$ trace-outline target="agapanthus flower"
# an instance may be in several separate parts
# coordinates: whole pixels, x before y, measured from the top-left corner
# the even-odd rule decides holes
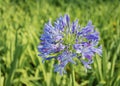
[[[55,72],[59,72],[62,76],[63,73],[66,73],[65,68],[68,63],[76,64],[75,60],[74,62],[74,58],[75,58],[79,59],[86,69],[91,69],[91,66],[90,66],[93,62],[93,58],[96,53],[101,56],[102,54],[102,47],[98,45],[100,39],[99,34],[94,28],[91,21],[89,21],[87,25],[84,27],[82,29],[78,23],[78,20],[76,20],[71,23],[68,15],[64,15],[66,16],[60,16],[52,25],[51,21],[45,24],[44,29],[43,35],[42,33],[40,40],[42,40],[41,41],[38,47],[39,53],[40,51],[39,57],[40,55],[43,59],[43,62],[47,60],[49,60],[53,59],[58,60],[58,63],[55,64],[54,69]]]

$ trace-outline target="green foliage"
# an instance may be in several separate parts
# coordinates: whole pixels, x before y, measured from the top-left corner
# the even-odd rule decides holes
[[[120,10],[119,0],[63,0],[0,0],[0,86],[72,86],[72,83],[73,84],[71,80],[75,80],[74,85],[77,86],[120,86],[120,17],[120,13],[119,8]],[[81,25],[81,27],[85,25],[89,20],[92,20],[94,25],[96,26],[99,31],[101,36],[101,42],[103,49],[103,53],[102,57],[100,57],[96,55],[94,58],[94,62],[92,66],[93,68],[86,73],[85,72],[84,68],[78,60],[78,65],[74,65],[74,71],[73,76],[75,76],[74,79],[71,76],[72,70],[69,65],[68,67],[67,65],[67,74],[61,76],[53,71],[53,65],[55,61],[54,60],[50,61],[46,61],[43,65],[41,58],[38,55],[37,47],[39,43],[39,38],[42,32],[44,25],[49,19],[53,21],[60,15],[64,15],[65,13],[69,14],[72,19],[79,18],[79,21]]]

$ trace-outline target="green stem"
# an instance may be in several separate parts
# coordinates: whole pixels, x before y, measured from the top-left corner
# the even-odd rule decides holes
[[[75,79],[74,72],[74,68],[72,71],[72,86],[75,86]]]
[[[72,71],[71,78],[72,86],[75,86],[75,77],[73,65],[71,65]]]

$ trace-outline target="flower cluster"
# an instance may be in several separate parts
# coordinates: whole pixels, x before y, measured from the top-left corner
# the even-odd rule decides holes
[[[68,63],[72,63],[75,64],[74,58],[78,58],[82,63],[86,69],[90,69],[91,68],[90,64],[93,62],[93,58],[92,58],[95,54],[96,53],[101,56],[102,52],[101,46],[98,46],[99,39],[99,34],[98,32],[94,30],[94,26],[93,26],[91,21],[88,22],[87,26],[80,28],[80,25],[78,24],[78,20],[75,21],[71,23],[68,15],[66,15],[64,16],[62,18],[62,16],[55,21],[57,22],[54,22],[54,26],[52,25],[50,21],[49,22],[45,24],[44,29],[44,33],[42,34],[40,39],[41,41],[38,47],[38,49],[40,53],[39,55],[43,58],[43,61],[48,60],[54,59],[58,60],[58,64],[55,65],[54,67],[55,67],[54,71],[57,72],[59,72],[61,75],[67,71],[65,71],[65,67]]]

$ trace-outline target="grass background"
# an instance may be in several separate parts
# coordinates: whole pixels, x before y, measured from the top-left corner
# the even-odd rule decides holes
[[[92,65],[92,70],[89,70],[88,73],[84,73],[84,68],[80,62],[78,65],[74,65],[75,75],[75,86],[120,86],[120,0],[0,0],[0,86],[72,86],[72,83],[70,75],[71,74],[71,70],[69,66],[66,68],[67,72],[64,76],[60,76],[59,74],[53,72],[53,68],[54,60],[50,61],[46,61],[43,65],[41,57],[38,57],[38,53],[37,47],[40,42],[39,38],[43,30],[44,25],[49,19],[53,21],[61,15],[68,14],[70,15],[71,21],[78,18],[81,25],[81,26],[85,26],[89,20],[93,20],[92,21],[94,25],[100,33],[101,39],[100,43],[102,44],[103,48],[103,53],[102,57],[100,57],[96,55],[94,58],[94,62]]]

